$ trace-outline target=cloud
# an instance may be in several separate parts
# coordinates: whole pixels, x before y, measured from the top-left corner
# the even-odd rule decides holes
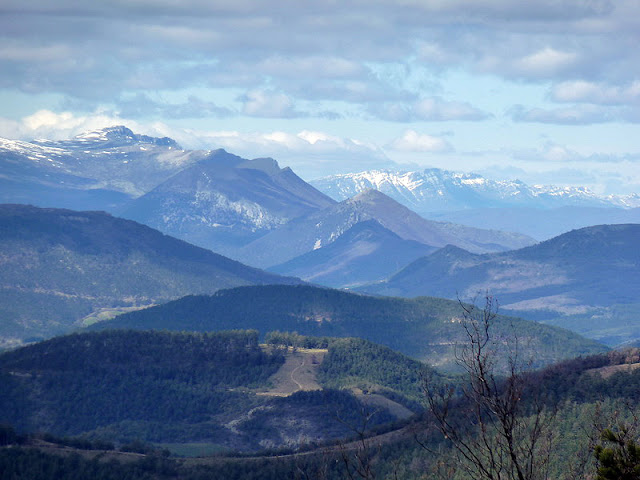
[[[439,153],[448,152],[453,150],[452,146],[445,140],[439,137],[426,134],[420,134],[414,130],[407,130],[402,136],[396,139],[388,145],[390,149],[403,152],[408,152]]]
[[[636,162],[640,161],[640,153],[615,154],[597,153],[583,154],[568,146],[552,141],[548,141],[541,146],[536,148],[513,150],[509,152],[510,156],[514,159],[537,163],[590,164],[618,164],[628,162]]]
[[[640,80],[636,80],[624,86],[603,84],[581,80],[571,81],[563,82],[553,86],[550,95],[552,99],[557,102],[571,102],[588,103],[604,105],[621,105],[629,103],[633,103],[640,104]]]
[[[252,90],[238,99],[243,102],[243,106],[242,110],[245,115],[258,117],[277,118],[290,118],[306,116],[308,115],[295,109],[293,100],[288,96],[284,94],[268,90]]]
[[[288,97],[309,95],[304,98],[368,102],[374,93],[397,94],[402,88],[375,75],[370,66],[416,63],[442,69],[451,68],[537,82],[546,79],[561,81],[610,79],[622,84],[636,80],[640,71],[640,53],[634,39],[639,27],[640,9],[634,0],[589,0],[541,0],[537,2],[514,2],[510,0],[381,0],[367,4],[367,15],[362,15],[362,3],[351,1],[337,2],[206,2],[202,0],[124,0],[115,2],[33,1],[5,0],[0,8],[0,67],[4,73],[0,86],[31,92],[55,92],[112,102],[123,93],[137,89],[242,86],[250,91],[275,89]],[[379,101],[398,101],[383,95]]]
[[[557,50],[551,47],[545,47],[545,48],[518,59],[514,63],[515,71],[523,76],[530,77],[540,77],[544,78],[553,77],[562,72],[570,70],[578,61],[578,56],[576,53]]]
[[[224,118],[236,115],[236,112],[228,108],[219,106],[213,102],[206,101],[192,95],[188,97],[187,101],[180,103],[166,103],[153,100],[147,95],[139,93],[131,98],[126,98],[118,101],[117,108],[119,115],[128,118],[155,117],[165,117],[182,119],[187,118],[202,118],[207,117]]]
[[[95,130],[115,125],[125,124],[131,128],[139,130],[141,126],[136,122],[106,113],[98,112],[88,115],[76,115],[71,112],[62,112],[58,113],[48,110],[40,110],[17,121],[4,118],[0,120],[0,136],[13,139],[28,140],[43,138],[55,140],[67,139],[84,132]]]
[[[522,122],[541,123],[563,125],[586,125],[619,121],[623,119],[632,122],[632,118],[628,112],[592,105],[579,105],[554,109],[532,108],[528,109],[521,105],[515,105],[508,110],[507,114],[511,117],[514,122]]]
[[[432,97],[430,98],[424,98],[410,104],[404,103],[385,103],[381,105],[373,105],[369,108],[369,112],[378,118],[385,120],[401,122],[424,121],[480,121],[489,118],[491,115],[465,102],[445,101],[438,97]]]

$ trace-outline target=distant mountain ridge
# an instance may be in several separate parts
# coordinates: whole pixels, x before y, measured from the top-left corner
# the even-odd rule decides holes
[[[247,160],[218,149],[197,163],[182,170],[146,194],[131,202],[122,215],[198,245],[226,254],[233,254],[235,249],[295,218],[329,206],[336,203],[306,183],[288,168],[281,169],[274,159]]]
[[[491,180],[476,174],[455,172],[434,168],[422,171],[406,172],[386,170],[374,170],[355,173],[330,176],[309,182],[321,191],[339,201],[369,189],[377,189],[428,219],[448,222],[486,229],[521,233],[542,241],[575,229],[605,223],[640,223],[640,194],[599,196],[585,187],[563,187],[547,185],[528,185],[518,180]]]
[[[476,252],[499,251],[517,248],[535,243],[533,239],[522,235],[478,229],[441,222],[429,221],[382,193],[375,190],[367,190],[352,198],[309,215],[297,218],[249,244],[238,253],[238,258],[247,263],[264,268],[280,264],[311,251],[321,248],[330,244],[359,222],[373,219],[383,226],[403,239],[418,242],[431,247],[442,247],[450,243]]]
[[[374,170],[348,174],[333,175],[309,182],[321,191],[339,201],[353,196],[368,189],[376,189],[386,194],[421,214],[446,210],[458,210],[467,208],[518,207],[554,208],[564,206],[616,207],[629,208],[640,207],[640,195],[636,194],[624,196],[599,196],[585,187],[561,187],[550,185],[536,185],[530,186],[518,180],[508,180],[500,181],[487,179],[477,174],[456,172],[434,168],[430,168],[423,171],[405,172],[386,170]]]
[[[103,210],[115,213],[132,199],[146,192],[188,165],[195,163],[204,158],[208,152],[183,150],[176,142],[168,138],[157,138],[135,134],[126,127],[118,126],[82,134],[72,139],[59,141],[41,140],[26,142],[0,139],[0,203],[18,203],[31,204],[43,207],[66,208],[77,210]]]
[[[103,210],[141,222],[194,244],[228,254],[234,249],[296,217],[331,205],[335,202],[302,180],[289,168],[281,168],[272,158],[245,159],[222,150],[196,151],[184,150],[173,140],[167,137],[159,138],[136,134],[123,125],[81,134],[72,139],[59,141],[41,140],[23,142],[0,139],[0,203],[18,203],[77,210]]]
[[[307,281],[333,287],[351,287],[374,281],[383,280],[418,258],[433,252],[436,248],[411,240],[405,240],[393,232],[383,227],[374,219],[357,223],[333,242],[323,247],[315,249],[280,265],[269,268],[268,270],[279,274],[299,277]]]
[[[136,308],[196,293],[213,293],[219,289],[243,285],[278,283],[300,283],[298,279],[285,278],[256,269],[166,235],[133,221],[116,218],[102,212],[81,212],[58,209],[44,209],[21,205],[0,205],[0,311],[3,321],[0,327],[0,340],[20,342],[33,337],[47,337],[70,330],[85,318],[130,308]]]
[[[602,225],[575,230],[538,244],[513,251],[478,255],[450,246],[417,260],[384,282],[361,287],[366,292],[387,295],[413,296],[428,295],[450,298],[468,298],[487,290],[497,297],[504,308],[515,314],[568,326],[563,317],[582,314],[582,328],[574,321],[570,327],[577,331],[590,331],[592,338],[600,338],[613,345],[640,337],[640,325],[628,324],[623,330],[615,331],[628,321],[621,315],[617,325],[614,319],[604,321],[611,309],[625,305],[640,312],[640,251],[638,247],[640,224]]]

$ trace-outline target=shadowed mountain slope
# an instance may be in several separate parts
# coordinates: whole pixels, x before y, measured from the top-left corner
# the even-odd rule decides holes
[[[20,340],[33,336],[46,337],[69,329],[87,316],[96,315],[104,309],[115,309],[148,305],[195,293],[212,293],[219,289],[242,285],[299,282],[246,266],[222,256],[168,236],[132,221],[116,218],[101,212],[80,212],[56,209],[44,209],[21,205],[0,205],[0,309],[3,319],[0,336]]]
[[[442,247],[448,244],[454,244],[474,252],[502,251],[533,244],[534,240],[523,235],[494,231],[484,230],[427,220],[377,190],[368,190],[354,197],[315,213],[296,219],[249,244],[239,254],[239,258],[247,263],[262,267],[267,267],[280,264],[318,248],[330,244],[357,223],[367,220],[375,220],[382,226],[405,240],[410,240],[434,247]]]
[[[382,226],[376,220],[367,220],[356,224],[333,242],[280,265],[269,268],[270,272],[299,277],[307,281],[333,287],[349,287],[369,282],[383,280],[418,258],[433,252],[436,248],[411,240],[405,240]]]
[[[640,225],[636,224],[590,226],[570,232],[533,246],[509,252],[477,255],[452,247],[448,247],[416,261],[384,282],[367,286],[362,290],[373,293],[411,297],[422,295],[430,295],[454,298],[458,295],[465,298],[487,290],[497,297],[505,309],[527,317],[550,321],[568,315],[593,313],[593,318],[582,318],[583,322],[602,322],[604,311],[617,305],[637,304],[640,297],[640,250],[637,245],[640,240]],[[626,332],[630,335],[640,336],[640,327],[636,327],[635,333]],[[610,340],[612,344],[631,339]],[[593,338],[601,338],[593,332]]]
[[[122,216],[151,226],[164,232],[207,248],[229,254],[239,247],[261,236],[294,218],[316,211],[336,203],[302,180],[289,168],[280,169],[276,161],[271,159],[246,160],[218,149],[202,161],[183,170],[131,203]]]

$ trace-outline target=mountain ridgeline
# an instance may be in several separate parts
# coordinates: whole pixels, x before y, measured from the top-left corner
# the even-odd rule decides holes
[[[328,246],[351,228],[361,222],[373,220],[402,239],[420,243],[430,247],[439,248],[451,244],[479,253],[501,251],[532,245],[536,241],[523,235],[479,229],[441,222],[429,221],[382,193],[375,190],[367,190],[347,200],[309,215],[299,217],[263,236],[244,247],[236,254],[246,263],[264,268],[281,264],[302,255]]]
[[[231,252],[294,218],[328,207],[336,203],[302,180],[289,168],[281,169],[274,159],[247,160],[218,149],[198,163],[184,169],[149,192],[133,201],[121,214],[126,217],[151,226],[171,235],[225,254]]]
[[[324,247],[318,248],[282,264],[267,269],[278,274],[300,277],[307,281],[333,287],[353,287],[365,283],[384,280],[413,261],[437,249],[413,240],[405,240],[393,232],[383,227],[375,220],[365,220],[356,224],[335,240]]]
[[[210,251],[199,248],[132,221],[116,218],[101,212],[79,212],[57,209],[44,209],[21,205],[0,205],[0,308],[3,318],[0,334],[7,341],[49,336],[67,331],[87,317],[98,319],[101,313],[153,304],[196,293],[213,293],[219,289],[243,285],[279,283],[301,283],[295,279],[281,277],[246,266]]]
[[[190,296],[158,306],[121,315],[111,320],[96,324],[91,327],[100,329],[121,328],[172,330],[215,331],[240,328],[258,330],[263,334],[271,330],[294,331],[305,335],[364,338],[430,364],[448,368],[455,367],[454,344],[464,341],[464,331],[460,325],[461,309],[457,301],[425,297],[409,299],[373,297],[309,286],[264,285],[223,290],[211,296]],[[551,363],[563,358],[603,351],[603,346],[565,330],[515,318],[501,317],[496,325],[501,335],[507,336],[515,331],[539,365]]]
[[[143,223],[168,234],[260,268],[274,266],[329,244],[360,221],[374,220],[406,240],[417,241],[431,247],[441,247],[449,243],[476,252],[500,251],[530,245],[534,240],[525,236],[437,222],[428,222],[385,195],[362,192],[359,199],[340,204],[301,179],[290,168],[280,168],[276,161],[270,158],[244,159],[220,149],[207,151],[183,150],[174,140],[134,134],[126,127],[119,126],[87,133],[66,141],[19,142],[6,140],[0,141],[1,200],[7,203],[29,203],[39,206],[103,210]],[[295,219],[303,219],[300,223],[290,224]]]
[[[640,223],[640,198],[639,194],[599,196],[585,187],[562,187],[550,185],[528,185],[518,180],[493,180],[477,174],[456,172],[433,168],[429,168],[422,171],[400,172],[385,170],[376,170],[329,176],[311,182],[316,188],[338,201],[350,198],[369,189],[375,189],[387,195],[428,219],[446,221],[480,228],[519,232],[540,240],[545,240],[573,229],[604,223]]]
[[[509,252],[478,255],[453,247],[448,247],[415,261],[386,281],[362,287],[364,291],[377,294],[408,296],[429,295],[447,298],[468,297],[479,291],[489,291],[499,299],[504,310],[529,318],[550,321],[560,325],[571,323],[571,327],[613,345],[640,338],[640,329],[633,323],[628,323],[629,315],[617,315],[611,319],[612,309],[620,309],[624,306],[637,314],[640,295],[640,278],[637,274],[640,267],[640,251],[637,247],[640,236],[640,224],[594,226],[573,231],[533,246]],[[583,326],[576,325],[575,316],[580,316]]]

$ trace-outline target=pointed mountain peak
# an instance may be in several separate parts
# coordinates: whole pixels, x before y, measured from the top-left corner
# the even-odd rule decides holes
[[[438,258],[457,259],[464,259],[473,257],[478,256],[466,250],[451,244],[449,244],[444,247],[434,252],[431,256],[434,259]]]
[[[381,235],[388,236],[400,240],[401,238],[395,233],[381,225],[376,219],[367,219],[357,223],[344,233],[340,238],[344,237],[348,239],[349,238],[364,234],[371,235],[371,234],[380,236]]]
[[[374,189],[367,189],[351,198],[346,201],[353,203],[359,202],[366,203],[373,203],[388,202],[397,203],[397,202],[378,190]]]
[[[236,155],[230,153],[223,149],[217,149],[207,153],[209,154],[196,165],[223,167],[229,167],[234,168],[246,161],[245,159]]]

